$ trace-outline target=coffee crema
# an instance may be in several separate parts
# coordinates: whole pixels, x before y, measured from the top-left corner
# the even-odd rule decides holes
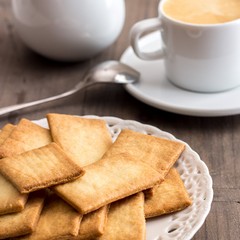
[[[163,6],[163,10],[165,14],[174,19],[185,22],[189,23],[198,24],[218,24],[240,19],[240,0],[166,0]]]

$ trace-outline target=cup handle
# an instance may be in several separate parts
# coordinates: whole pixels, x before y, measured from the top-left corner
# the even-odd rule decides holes
[[[158,18],[150,18],[152,19],[148,19],[140,21],[133,25],[130,32],[130,43],[135,53],[140,59],[147,60],[153,60],[162,59],[164,56],[165,55],[163,50],[162,48],[158,50],[151,52],[145,52],[141,51],[139,44],[139,41],[143,34],[147,33],[148,32],[152,32],[157,30],[161,31],[162,29],[162,23],[160,19]]]

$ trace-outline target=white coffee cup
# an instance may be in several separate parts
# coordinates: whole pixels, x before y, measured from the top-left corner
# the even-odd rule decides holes
[[[82,60],[93,56],[100,52],[112,44],[120,34],[125,20],[125,4],[124,0],[12,0],[12,6],[16,29],[25,44],[35,51],[49,58],[66,61]]]
[[[163,9],[164,3],[168,0],[162,0],[159,4],[159,16],[156,18],[144,20],[137,23],[132,27],[130,34],[131,44],[134,51],[139,58],[146,60],[150,60],[163,59],[165,65],[167,79],[177,86],[188,90],[202,92],[215,92],[227,90],[236,87],[240,85],[240,19],[218,24],[194,24],[180,21],[168,16]],[[160,31],[162,42],[162,48],[153,52],[142,52],[139,42],[141,36],[150,31]]]

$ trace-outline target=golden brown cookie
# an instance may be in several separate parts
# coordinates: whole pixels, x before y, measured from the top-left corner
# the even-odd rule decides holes
[[[4,144],[3,143],[9,136],[13,130],[15,126],[11,124],[7,124],[1,129],[0,134],[0,145]]]
[[[21,212],[4,215],[0,216],[0,239],[15,237],[23,235],[28,234],[34,231],[38,222],[39,218],[43,205],[44,200],[44,196],[43,192],[37,192],[30,194],[29,198],[25,207]]]
[[[47,117],[53,140],[66,152],[66,154],[80,166],[82,167],[90,164],[100,159],[102,156],[112,144],[112,140],[105,121],[97,119],[91,119],[83,118],[75,116],[60,114],[51,114],[53,113],[47,115]]]
[[[89,240],[96,239],[103,234],[107,219],[108,209],[109,211],[109,205],[102,207],[99,209],[84,215],[80,225],[80,229],[78,235],[74,240]]]
[[[84,168],[85,174],[80,178],[68,183],[60,185],[54,187],[54,191],[83,214],[85,214],[95,210],[112,202],[149,188],[153,187],[156,184],[163,180],[160,176],[158,172],[147,164],[141,161],[136,161],[132,156],[125,154],[120,154],[109,157],[104,157],[100,160]]]
[[[57,144],[52,143],[43,147],[36,149],[17,155],[7,158],[1,159],[0,164],[0,171],[8,180],[12,182],[21,193],[26,193],[38,190],[39,189],[71,181],[79,177],[83,174],[83,170],[69,158]]]
[[[13,130],[9,136],[0,147],[0,157],[7,157],[37,148],[44,146],[52,142],[51,136],[49,130],[39,126],[36,124],[26,119],[22,119],[18,124]]]
[[[162,177],[165,177],[168,172],[177,160],[185,148],[185,144],[175,141],[161,138],[133,131],[128,129],[123,129],[120,133],[116,140],[111,147],[106,153],[106,156],[114,155],[122,153],[127,153],[132,156],[138,161],[142,161],[147,163],[155,169],[160,173]]]
[[[141,192],[134,195],[124,199],[118,201],[111,204],[109,210],[107,223],[103,235],[98,240],[124,240],[128,239],[135,240],[144,240],[146,233],[146,228],[144,212],[144,196],[142,192]]]
[[[184,185],[179,174],[176,169],[172,168],[169,172],[165,179],[162,183],[157,185],[153,187],[153,195],[145,199],[145,206],[144,204],[145,212],[145,217],[148,218],[157,216],[174,212],[182,210],[192,204],[190,203],[192,202]]]
[[[4,177],[0,174],[0,192],[1,190],[0,199],[0,215],[5,214],[16,212],[23,210],[28,197],[28,194],[22,194],[15,188],[11,182],[10,182]]]
[[[50,195],[46,200],[36,228],[34,232],[19,239],[22,240],[38,240],[61,239],[72,239],[72,237],[77,235],[79,230],[80,222],[83,216],[74,209],[64,201],[55,195]]]
[[[5,214],[22,211],[27,200],[28,195],[26,194],[22,194],[13,186],[11,182],[10,182],[4,177],[0,174],[0,187],[1,191],[0,198],[0,215]],[[10,135],[15,127],[14,125],[10,124],[6,124],[2,129],[0,132],[0,144],[1,146]]]

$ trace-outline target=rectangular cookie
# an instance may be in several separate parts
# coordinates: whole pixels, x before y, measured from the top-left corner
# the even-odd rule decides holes
[[[29,198],[25,207],[21,212],[4,215],[0,216],[0,239],[11,238],[23,235],[28,234],[34,231],[38,222],[39,218],[43,205],[45,196],[43,192],[36,192],[31,194],[30,194]]]
[[[34,232],[28,235],[19,238],[19,240],[39,240],[60,239],[71,239],[78,234],[81,218],[82,220],[82,215],[79,213],[64,201],[60,198],[53,194],[52,194],[46,199],[45,204],[40,216],[39,221]]]
[[[157,216],[174,212],[182,210],[192,204],[192,202],[179,174],[175,168],[172,168],[169,172],[165,179],[162,183],[157,185],[153,187],[153,195],[146,198],[144,206],[145,210],[145,217],[148,218]]]
[[[83,216],[83,218],[81,222],[79,232],[77,237],[73,238],[75,240],[88,240],[97,239],[103,234],[107,219],[108,209],[109,211],[109,205],[105,206],[100,208]]]
[[[74,180],[79,177],[83,174],[83,170],[70,159],[67,156],[59,146],[54,143],[49,144],[49,145],[7,158],[1,159],[0,164],[0,171],[8,180],[12,182],[21,193],[26,193],[38,190],[44,188]]]
[[[115,202],[110,205],[110,210],[109,210],[107,223],[103,235],[98,240],[124,240],[128,239],[135,240],[144,240],[146,235],[146,226],[144,212],[144,196],[142,192],[141,192],[134,195]]]
[[[15,188],[11,182],[10,182],[4,177],[0,174],[0,193],[1,191],[0,198],[0,215],[16,212],[22,211],[23,210],[28,197],[28,194],[22,194]]]
[[[54,114],[52,113],[47,115],[48,122],[53,140],[60,146],[71,159],[75,161],[75,163],[82,167],[90,164],[100,159],[110,146],[111,146],[112,142],[111,136],[107,128],[105,121],[98,119],[90,119],[74,116],[62,114]]]
[[[68,183],[60,185],[54,187],[54,191],[69,203],[77,209],[80,213],[85,214],[95,210],[112,202],[149,188],[163,180],[160,176],[158,172],[147,164],[141,161],[136,161],[133,157],[126,154],[120,154],[109,157],[104,157],[100,160],[84,168],[85,174],[80,178]]]
[[[37,148],[44,146],[52,142],[52,139],[49,130],[39,126],[36,124],[26,119],[21,119],[21,120],[13,130],[9,136],[0,147],[0,158],[7,157]]]
[[[175,141],[157,137],[137,132],[127,129],[123,129],[109,150],[106,152],[106,156],[114,155],[122,153],[127,153],[132,156],[138,161],[142,161],[150,165],[160,173],[162,177],[165,177],[168,172],[180,156],[184,149],[185,149],[185,145],[183,143]]]
[[[15,126],[11,124],[7,124],[1,129],[0,134],[0,145],[4,144],[3,143],[9,136],[13,130]]]
[[[1,191],[0,198],[0,215],[17,212],[21,211],[24,207],[27,200],[28,195],[26,194],[22,194],[13,186],[11,182],[10,182],[4,177],[0,174],[0,187]],[[7,124],[1,129],[0,134],[0,147],[10,135],[15,127],[15,126],[11,124]]]

